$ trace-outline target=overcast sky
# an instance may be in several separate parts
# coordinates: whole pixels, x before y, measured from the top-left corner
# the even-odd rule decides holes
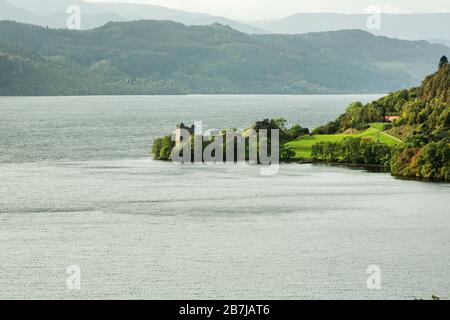
[[[121,2],[142,3],[158,5],[188,11],[200,12],[223,16],[236,19],[247,20],[267,19],[283,17],[300,12],[329,12],[360,13],[365,12],[368,7],[372,5],[378,5],[384,12],[395,13],[434,12],[450,12],[450,0],[341,0],[88,0],[91,2]]]

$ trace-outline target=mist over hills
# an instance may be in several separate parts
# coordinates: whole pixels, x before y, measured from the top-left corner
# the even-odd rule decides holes
[[[27,21],[31,22],[35,17],[35,14],[22,8],[16,6],[4,0],[0,0],[0,20],[8,20]]]
[[[433,45],[424,41],[406,41],[374,36],[366,32],[354,30],[294,35],[251,35],[239,32],[227,26],[216,24],[209,26],[186,26],[176,22],[143,20],[142,21],[109,23],[102,27],[86,31],[57,30],[12,22],[0,22],[0,95],[67,95],[90,94],[183,94],[206,93],[279,93],[283,94],[384,92],[417,85],[423,77],[435,70],[437,62],[443,54],[448,54],[449,48],[441,45]]]
[[[309,13],[299,13],[280,19],[257,21],[238,21],[218,16],[213,16],[203,13],[189,12],[153,5],[126,3],[94,3],[81,0],[0,0],[0,20],[11,20],[55,28],[65,28],[68,16],[66,10],[71,5],[78,5],[82,11],[81,28],[85,30],[99,27],[109,22],[119,21],[150,20],[168,20],[182,23],[186,25],[207,25],[218,23],[229,26],[236,30],[250,34],[300,34],[312,32],[332,31],[358,29],[370,32],[379,35],[406,40],[425,40],[435,43],[450,45],[450,13],[416,14],[381,14],[381,29],[368,29],[367,22],[370,14]]]
[[[79,0],[0,0],[0,20],[11,20],[24,23],[28,23],[46,27],[57,28],[66,28],[67,20],[69,16],[66,11],[69,6],[75,5],[81,8],[81,29],[85,30],[99,27],[109,22],[131,21],[144,19],[159,20],[169,20],[182,23],[188,25],[209,25],[215,23],[220,23],[246,33],[254,34],[267,33],[267,32],[257,27],[222,17],[208,15],[208,14],[188,12],[159,6],[141,4],[123,3],[92,3]]]
[[[253,22],[253,24],[266,30],[271,33],[292,34],[350,29],[359,29],[367,31],[377,35],[381,35],[394,38],[409,40],[430,40],[436,42],[450,42],[450,13],[416,14],[380,14],[380,29],[368,29],[367,22],[371,14],[350,14],[328,13],[300,13],[281,19],[265,21]]]
[[[98,27],[110,21],[120,21],[124,19],[112,12],[108,12],[97,6],[78,0],[41,0],[37,1],[23,0],[0,0],[0,8],[7,7],[8,11],[0,10],[0,20],[9,20],[37,25],[46,27],[63,28],[67,28],[67,20],[69,16],[67,12],[67,8],[72,5],[76,5],[80,7],[82,14],[82,29],[88,29]]]
[[[138,4],[120,3],[98,3],[96,5],[108,11],[113,12],[125,18],[123,21],[144,20],[168,20],[182,23],[186,25],[208,25],[218,23],[230,26],[230,27],[239,31],[251,34],[263,34],[268,32],[258,27],[254,27],[254,26],[223,17],[217,16],[213,16],[206,14],[189,12],[167,8],[159,6]]]

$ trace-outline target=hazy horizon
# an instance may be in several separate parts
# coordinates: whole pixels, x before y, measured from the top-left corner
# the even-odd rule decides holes
[[[450,5],[440,0],[430,0],[425,3],[417,0],[406,2],[402,0],[381,0],[377,1],[369,0],[343,0],[338,3],[331,0],[280,0],[276,2],[267,0],[230,0],[226,1],[212,0],[70,0],[59,0],[61,1],[43,0],[39,1],[39,5],[33,0],[1,0],[25,9],[34,9],[40,12],[46,12],[51,11],[57,7],[75,4],[80,1],[90,3],[109,3],[142,4],[158,6],[193,13],[200,13],[224,17],[231,19],[243,21],[271,20],[283,18],[299,13],[338,13],[355,14],[368,13],[373,6],[377,6],[380,12],[394,14],[423,13],[450,13]]]
[[[89,0],[86,2],[106,2],[144,4],[161,6],[184,11],[194,12],[198,12],[245,21],[257,20],[274,19],[282,18],[297,13],[366,13],[369,7],[374,6],[378,6],[383,13],[446,13],[450,12],[450,5],[440,0],[430,0],[426,2],[415,0],[406,2],[402,0],[384,0],[380,1],[366,0],[343,0],[338,2],[331,0],[280,0],[275,2],[268,0],[230,0],[226,1],[212,0]]]

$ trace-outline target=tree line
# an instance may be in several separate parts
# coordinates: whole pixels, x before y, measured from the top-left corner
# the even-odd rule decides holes
[[[391,157],[391,149],[388,145],[373,141],[369,139],[357,138],[352,138],[350,137],[338,142],[320,142],[312,146],[312,158],[317,161],[320,161],[334,163],[358,164],[377,165],[389,166],[389,162]]]

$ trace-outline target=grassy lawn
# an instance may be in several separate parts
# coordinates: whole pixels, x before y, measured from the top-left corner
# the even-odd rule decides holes
[[[386,124],[384,123],[374,123],[370,124],[371,127],[381,131],[384,131],[386,126]]]
[[[289,146],[292,150],[296,152],[296,158],[300,159],[303,158],[311,158],[311,149],[313,145],[319,142],[338,142],[350,137],[356,138],[360,138],[367,137],[375,141],[379,141],[388,145],[393,145],[398,144],[399,140],[382,132],[377,128],[371,127],[361,133],[357,134],[345,134],[323,135],[319,135],[305,136],[293,141],[287,143],[286,146]]]

